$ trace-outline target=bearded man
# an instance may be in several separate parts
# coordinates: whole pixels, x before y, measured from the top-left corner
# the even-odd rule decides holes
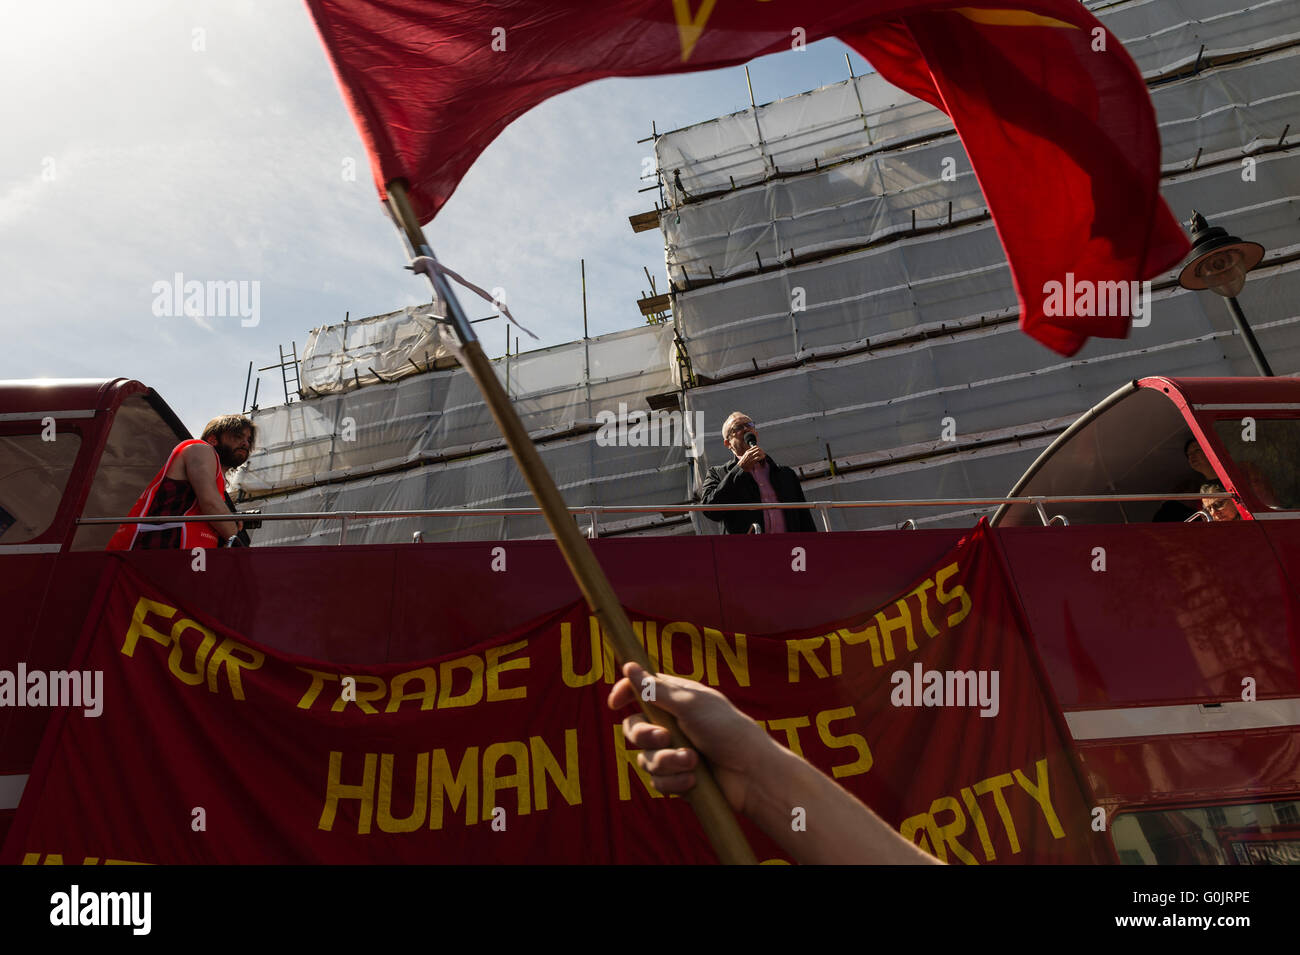
[[[240,538],[242,525],[235,521],[189,522],[167,521],[170,517],[233,512],[226,489],[224,474],[247,461],[255,440],[256,428],[248,418],[234,414],[217,417],[207,424],[201,438],[183,441],[173,449],[162,468],[139,497],[128,516],[144,518],[159,517],[158,521],[122,524],[109,543],[108,550],[154,549],[235,546],[247,541]]]

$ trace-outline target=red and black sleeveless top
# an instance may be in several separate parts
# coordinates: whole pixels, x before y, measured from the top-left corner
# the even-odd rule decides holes
[[[135,517],[160,517],[163,521],[122,524],[109,543],[107,549],[112,550],[218,547],[219,539],[215,529],[207,522],[168,522],[167,517],[200,514],[196,493],[188,481],[166,477],[167,472],[179,454],[192,445],[205,445],[217,456],[216,449],[205,441],[194,439],[176,445],[159,472],[141,494],[128,516]],[[218,457],[216,473],[216,490],[224,499],[226,492],[223,472]]]

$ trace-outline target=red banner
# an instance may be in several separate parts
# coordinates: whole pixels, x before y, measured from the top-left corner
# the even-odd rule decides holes
[[[84,633],[76,669],[103,672],[102,715],[63,709],[52,719],[0,862],[282,863],[287,862],[624,863],[713,861],[706,841],[685,801],[652,792],[604,699],[616,675],[593,618],[576,606],[448,657],[399,665],[343,667],[275,652],[188,611],[120,563]],[[1047,701],[989,535],[983,524],[896,600],[847,621],[797,634],[758,635],[722,631],[703,621],[632,615],[638,635],[657,668],[718,687],[773,735],[851,790],[909,838],[954,864],[1109,861],[1108,835],[1096,832],[1055,710]],[[760,859],[781,857],[769,839],[747,825]],[[792,806],[792,827],[817,825],[816,810]]]
[[[1160,139],[1146,85],[1124,47],[1076,0],[804,0],[800,3],[729,0],[487,0],[471,4],[441,0],[306,0],[370,157],[377,187],[398,178],[408,180],[413,206],[422,223],[438,212],[481,151],[515,118],[551,96],[598,78],[684,72],[725,66],[835,35],[866,56],[885,78],[949,114],[973,164],[1011,265],[1025,331],[1060,353],[1074,354],[1090,335],[1125,336],[1134,299],[1124,287],[1126,308],[1073,303],[1065,310],[1047,306],[1050,283],[1099,294],[1094,285],[1150,280],[1181,260],[1191,246],[1159,194]]]

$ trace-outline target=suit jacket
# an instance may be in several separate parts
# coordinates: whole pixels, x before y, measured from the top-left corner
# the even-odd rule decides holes
[[[738,466],[738,459],[734,458],[730,463],[710,468],[704,482],[700,498],[702,504],[737,504],[750,503],[762,505],[757,480]],[[779,466],[769,454],[767,461],[770,466],[769,478],[781,503],[805,502],[800,480],[791,468]],[[752,511],[704,511],[706,517],[723,523],[725,533],[745,534],[755,522],[762,528],[764,521],[761,506]],[[783,510],[787,532],[814,532],[816,528],[810,510]]]

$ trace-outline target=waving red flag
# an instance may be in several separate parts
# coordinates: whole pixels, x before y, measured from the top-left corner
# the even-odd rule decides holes
[[[511,121],[546,98],[594,79],[714,69],[791,47],[792,30],[802,29],[808,42],[836,35],[863,54],[887,80],[941,108],[951,117],[974,166],[1011,265],[1025,331],[1062,354],[1075,353],[1091,334],[1119,338],[1127,333],[1135,283],[1165,272],[1187,254],[1189,242],[1159,195],[1159,136],[1146,86],[1127,52],[1076,0],[801,0],[474,0],[306,0],[367,148],[381,196],[386,182],[405,178],[419,220],[432,219],[479,154]]]

